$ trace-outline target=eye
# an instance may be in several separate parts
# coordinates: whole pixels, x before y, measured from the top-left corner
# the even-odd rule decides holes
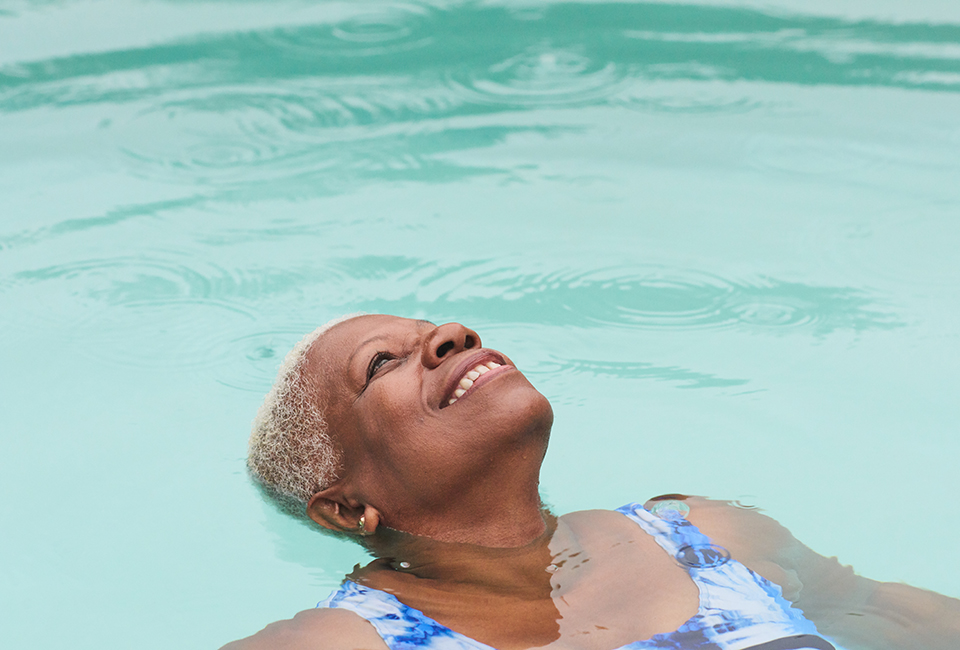
[[[368,366],[367,373],[367,381],[369,382],[375,375],[386,363],[395,358],[392,354],[385,352],[377,352],[372,358]]]

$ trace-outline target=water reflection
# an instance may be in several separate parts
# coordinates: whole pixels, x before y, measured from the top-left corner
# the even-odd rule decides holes
[[[309,29],[280,29],[258,34],[265,46],[271,50],[302,54],[305,58],[324,57],[369,57],[390,56],[428,46],[434,40],[438,22],[435,18],[439,13],[434,7],[409,3],[402,3],[380,6],[363,4],[356,7],[357,13],[333,25],[324,25]]]
[[[547,361],[539,364],[533,374],[579,373],[623,379],[648,379],[678,383],[678,388],[723,388],[747,384],[749,380],[741,379],[725,378],[676,366],[659,366],[644,362],[616,361],[618,362],[553,357]]]
[[[165,304],[187,300],[213,301],[241,306],[285,295],[298,299],[308,295],[324,298],[326,303],[397,314],[432,313],[483,322],[494,312],[499,322],[534,323],[588,328],[614,326],[636,329],[689,329],[742,327],[774,333],[799,329],[821,336],[840,330],[892,329],[904,324],[866,291],[846,287],[817,285],[766,278],[745,282],[691,270],[637,267],[552,271],[538,274],[522,267],[476,260],[452,266],[412,258],[368,256],[332,261],[320,267],[297,269],[258,268],[232,269],[208,263],[184,253],[164,256],[92,259],[17,272],[13,277],[17,283],[52,284],[95,305],[122,307],[137,304]],[[394,298],[381,298],[385,284],[393,287]]]
[[[314,323],[303,323],[300,328],[290,327],[276,328],[244,334],[225,341],[224,347],[232,351],[234,362],[231,366],[229,374],[223,374],[217,382],[228,387],[253,393],[260,397],[267,391],[272,383],[280,362],[296,342],[307,332],[318,325]]]
[[[209,36],[145,47],[0,66],[0,112],[94,104],[109,107],[113,121],[109,127],[137,174],[169,180],[232,184],[269,183],[281,178],[323,178],[322,172],[337,169],[339,175],[440,180],[502,171],[459,166],[440,154],[494,144],[513,132],[551,132],[548,124],[456,124],[451,120],[538,109],[601,105],[655,112],[724,112],[753,110],[761,103],[748,86],[731,86],[733,81],[850,86],[865,85],[960,91],[960,26],[897,24],[815,17],[772,15],[753,9],[655,4],[556,4],[525,11],[467,3],[439,8],[419,4],[357,5],[335,23]],[[677,82],[697,83],[696,90],[669,86]]]
[[[398,299],[359,302],[364,310],[403,313],[433,313],[482,322],[493,312],[501,321],[548,323],[554,325],[581,327],[619,326],[640,329],[689,329],[737,327],[776,333],[802,328],[818,336],[841,330],[891,329],[904,325],[895,315],[878,304],[876,298],[863,291],[847,287],[822,286],[765,278],[747,282],[723,278],[712,274],[690,270],[642,267],[550,271],[536,274],[520,266],[472,264],[455,267],[409,262],[409,281],[416,279],[416,292]],[[376,258],[363,258],[367,273],[380,265]]]
[[[960,27],[951,25],[893,24],[871,21],[852,22],[834,18],[778,15],[745,8],[632,3],[553,4],[540,9],[536,18],[504,8],[468,3],[441,8],[406,3],[378,8],[359,4],[338,23],[193,38],[188,41],[11,65],[0,68],[0,109],[18,110],[42,103],[64,104],[92,101],[130,101],[195,86],[251,84],[301,78],[349,79],[372,74],[381,85],[417,79],[441,84],[452,78],[468,78],[471,86],[494,88],[535,83],[537,79],[588,77],[601,71],[628,71],[639,78],[740,79],[794,83],[927,87],[922,78],[910,77],[912,73],[940,75],[936,89],[959,89],[948,81],[960,71]],[[136,71],[143,73],[132,87],[117,86],[113,75]]]
[[[194,206],[203,201],[203,197],[194,196],[185,198],[122,206],[113,209],[105,214],[96,216],[68,218],[50,225],[22,230],[8,234],[0,234],[0,250],[41,243],[62,236],[75,234],[94,229],[109,228],[134,219],[148,217],[158,217],[167,212]]]
[[[73,305],[73,327],[89,330],[89,339],[103,343],[88,352],[136,365],[186,365],[222,363],[242,353],[252,368],[239,373],[230,385],[259,390],[277,366],[278,347],[286,348],[316,323],[304,323],[302,329],[265,327],[258,318],[282,303],[289,310],[303,304],[325,304],[330,310],[384,312],[484,324],[495,314],[497,322],[556,327],[678,331],[725,328],[757,334],[824,336],[843,330],[856,332],[898,328],[904,324],[870,293],[848,287],[827,286],[765,278],[743,281],[691,270],[643,266],[537,271],[525,266],[475,259],[450,266],[417,258],[366,256],[331,260],[310,267],[229,266],[207,262],[187,251],[96,258],[20,271],[12,275],[12,283],[29,293],[38,313],[57,303]],[[705,375],[675,367],[556,358],[545,360],[547,367],[557,363],[565,369],[611,376],[661,378],[692,387],[738,385],[744,381]],[[137,331],[138,338],[122,334]]]
[[[572,49],[557,49],[547,46],[534,46],[481,70],[459,69],[450,74],[448,82],[458,96],[470,102],[488,104],[503,107],[549,107],[571,105],[595,104],[625,89],[628,81],[626,67],[611,61],[596,61]]]
[[[866,169],[890,162],[892,155],[888,149],[878,143],[857,143],[830,141],[826,138],[791,138],[766,134],[751,136],[747,146],[751,165],[767,172],[785,172],[792,174],[817,175],[827,177],[862,169]]]
[[[146,113],[128,127],[132,140],[149,133],[149,141],[125,147],[134,174],[177,182],[197,181],[210,185],[240,185],[283,179],[310,179],[313,193],[344,191],[343,177],[403,178],[408,176],[442,182],[478,175],[502,173],[502,169],[445,162],[438,156],[454,151],[489,147],[502,142],[512,133],[550,132],[550,127],[482,126],[459,128],[449,125],[433,128],[397,118],[392,125],[382,114],[388,110],[359,100],[335,102],[326,97],[297,96],[297,110],[275,97],[248,105],[237,97],[229,107],[198,108],[193,102]],[[380,119],[388,124],[380,127],[367,126]],[[349,122],[349,126],[332,127],[335,122]]]
[[[264,292],[261,280],[268,281],[271,275],[266,274],[259,279],[251,278],[245,273],[226,269],[185,253],[171,253],[164,255],[154,253],[149,256],[122,256],[107,258],[96,258],[26,270],[14,274],[15,279],[22,282],[56,287],[84,301],[90,307],[126,307],[134,305],[161,305],[183,301],[222,302],[245,296],[252,297]]]

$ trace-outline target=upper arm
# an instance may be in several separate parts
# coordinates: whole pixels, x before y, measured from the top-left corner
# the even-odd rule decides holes
[[[806,602],[848,600],[862,597],[864,589],[869,589],[876,583],[856,575],[851,567],[841,565],[836,558],[826,558],[816,553],[801,543],[779,522],[755,509],[745,508],[726,501],[686,496],[681,497],[690,508],[687,519],[712,540],[729,551],[732,557],[768,580],[779,585],[785,598],[798,605],[802,599]]]
[[[300,612],[291,619],[279,621],[268,625],[262,630],[251,636],[225,645],[221,650],[385,650],[387,647],[371,624],[353,612],[335,609],[313,609]]]
[[[729,551],[732,557],[768,580],[781,586],[784,596],[823,632],[854,647],[885,649],[916,648],[954,650],[960,635],[960,601],[931,592],[895,583],[882,583],[857,575],[851,567],[816,553],[800,542],[781,524],[756,510],[739,507],[727,502],[688,496],[685,500],[690,507],[688,519],[706,535]]]

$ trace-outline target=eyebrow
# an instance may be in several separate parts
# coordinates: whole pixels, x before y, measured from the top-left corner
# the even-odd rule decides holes
[[[348,359],[347,367],[352,369],[355,357],[371,343],[388,338],[388,336],[382,334],[371,337],[358,345]]]
[[[348,359],[348,369],[353,367],[355,357],[368,345],[379,340],[390,338],[390,336],[386,334],[378,334],[367,339],[358,345],[357,347]],[[431,321],[420,319],[415,320],[421,327],[425,326],[436,327]]]

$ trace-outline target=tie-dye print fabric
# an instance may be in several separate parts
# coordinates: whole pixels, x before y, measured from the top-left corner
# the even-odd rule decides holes
[[[620,650],[843,650],[819,635],[815,626],[782,597],[781,589],[729,557],[726,551],[713,543],[675,510],[662,508],[654,515],[635,502],[617,510],[634,521],[683,566],[699,589],[699,607],[696,614],[675,631],[625,645]],[[347,609],[356,613],[371,623],[391,650],[494,650],[488,646],[458,633],[400,602],[393,595],[346,580],[336,592],[319,603],[318,607]]]

